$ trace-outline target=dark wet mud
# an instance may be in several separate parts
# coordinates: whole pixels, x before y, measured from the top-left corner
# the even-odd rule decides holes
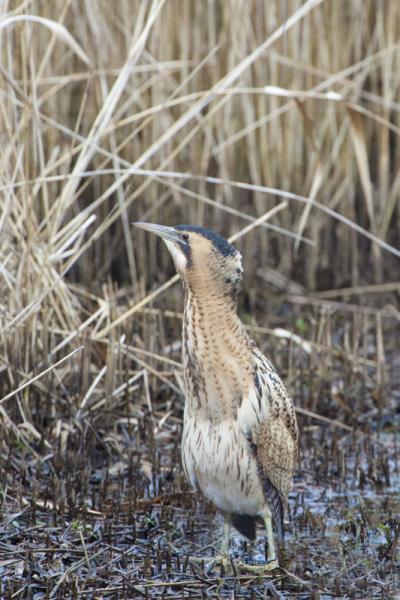
[[[396,431],[345,433],[329,427],[303,424],[300,465],[291,497],[282,570],[264,578],[222,572],[220,567],[212,568],[205,560],[213,555],[222,533],[222,520],[205,501],[186,487],[179,465],[179,422],[156,432],[152,448],[146,442],[150,430],[154,433],[154,417],[148,415],[131,426],[144,441],[139,447],[132,447],[128,436],[122,435],[125,425],[115,435],[120,447],[105,446],[97,435],[88,429],[78,438],[68,437],[65,450],[39,460],[25,454],[23,448],[16,448],[8,456],[2,455],[2,521],[0,529],[1,598],[265,598],[395,598],[400,588],[399,535],[400,531],[399,470],[399,437]],[[264,561],[264,532],[260,526],[257,544],[250,545],[236,533],[232,540],[232,558],[255,563]],[[205,557],[204,564],[192,564],[190,556]]]
[[[30,417],[43,438],[37,439],[19,417],[22,404],[16,403],[15,414],[8,408],[25,437],[17,437],[15,428],[3,426],[0,448],[0,598],[121,599],[129,598],[196,599],[214,598],[233,599],[394,599],[400,598],[400,388],[395,343],[386,345],[388,366],[383,384],[379,387],[373,361],[375,347],[357,363],[330,347],[321,356],[283,348],[276,355],[279,369],[293,392],[297,406],[324,416],[329,422],[299,414],[300,436],[299,463],[290,499],[285,548],[281,550],[281,569],[264,577],[237,572],[237,561],[263,564],[266,549],[264,531],[260,525],[256,544],[250,544],[234,533],[231,546],[232,568],[226,571],[209,563],[222,539],[222,519],[201,496],[195,495],[184,480],[180,460],[183,397],[158,380],[134,383],[128,393],[117,396],[98,394],[81,417],[78,411],[83,393],[75,374],[54,408],[40,395],[30,397]],[[121,385],[128,378],[123,368],[120,374]],[[204,558],[204,562],[191,562],[192,557]],[[167,383],[167,370],[161,375]]]

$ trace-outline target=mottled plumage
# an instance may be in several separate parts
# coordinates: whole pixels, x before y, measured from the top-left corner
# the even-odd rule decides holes
[[[256,519],[260,517],[265,520],[269,541],[268,559],[276,565],[276,558],[272,536],[271,513],[278,537],[282,540],[284,533],[284,514],[292,481],[297,452],[297,426],[293,403],[281,380],[271,364],[258,349],[247,333],[237,314],[237,296],[243,273],[240,253],[222,237],[212,231],[192,226],[164,227],[147,224],[137,224],[142,228],[155,232],[165,240],[182,279],[185,292],[185,302],[183,326],[183,361],[186,398],[182,442],[182,461],[187,479],[223,512],[227,524],[226,531],[228,536],[230,521],[242,533],[252,540],[256,534]],[[224,553],[228,550],[225,538]]]

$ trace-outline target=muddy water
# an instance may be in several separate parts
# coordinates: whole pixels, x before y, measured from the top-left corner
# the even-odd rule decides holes
[[[148,444],[150,423],[142,423],[130,436],[121,433],[118,443],[105,447],[103,438],[92,433],[71,437],[64,453],[55,452],[43,460],[30,456],[22,446],[1,455],[1,478],[3,482],[2,519],[0,526],[0,597],[53,598],[240,598],[330,599],[335,598],[395,598],[400,588],[399,532],[400,522],[399,432],[394,414],[389,427],[380,433],[367,431],[354,433],[302,423],[300,461],[290,502],[285,551],[282,557],[283,570],[264,579],[221,572],[220,568],[190,563],[189,556],[211,557],[220,543],[222,532],[222,519],[202,498],[193,494],[184,481],[179,463],[179,425],[163,431]],[[260,526],[257,542],[251,545],[237,534],[232,535],[232,559],[262,564],[265,553],[264,531]]]

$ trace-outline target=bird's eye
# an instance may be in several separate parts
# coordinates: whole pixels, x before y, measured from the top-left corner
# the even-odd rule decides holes
[[[182,233],[181,236],[183,240],[188,241],[189,239],[189,234],[185,233]]]

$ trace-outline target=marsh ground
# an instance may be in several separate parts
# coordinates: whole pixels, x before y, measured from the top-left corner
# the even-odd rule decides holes
[[[399,594],[399,459],[400,127],[400,1],[365,0],[150,0],[5,0],[0,3],[0,598],[276,598],[396,598]],[[183,407],[180,344],[182,293],[174,281],[172,261],[156,239],[131,229],[130,223],[139,219],[166,224],[189,223],[211,227],[228,238],[233,235],[244,260],[245,280],[238,310],[250,333],[276,366],[295,399],[301,428],[300,462],[291,499],[284,569],[271,579],[253,580],[189,565],[187,555],[211,555],[222,525],[212,508],[188,489],[180,469],[179,446]],[[263,539],[261,531],[257,547],[251,548],[236,536],[231,555],[262,561]]]
[[[135,383],[129,393],[117,398],[92,399],[85,413],[79,415],[74,401],[81,396],[67,376],[65,398],[59,400],[57,419],[45,417],[38,403],[36,416],[41,419],[43,439],[32,440],[29,448],[11,435],[2,439],[0,464],[2,484],[0,542],[1,597],[8,598],[266,598],[397,598],[400,583],[399,516],[400,464],[398,358],[388,350],[396,347],[396,337],[386,330],[387,365],[384,384],[379,390],[376,384],[376,351],[371,330],[367,328],[370,345],[357,364],[352,356],[328,346],[310,354],[297,344],[257,333],[265,349],[273,353],[290,380],[297,406],[323,413],[332,423],[299,415],[301,429],[300,462],[291,496],[287,536],[282,571],[261,579],[189,562],[189,556],[212,556],[222,531],[221,519],[210,505],[188,488],[181,470],[179,449],[183,398],[161,382]],[[254,563],[264,561],[264,535],[260,526],[257,544],[249,545],[237,533],[232,540],[233,565],[238,558]],[[330,325],[351,327],[353,317],[340,315]],[[161,376],[172,381],[175,366]],[[180,360],[178,347],[170,357]]]

